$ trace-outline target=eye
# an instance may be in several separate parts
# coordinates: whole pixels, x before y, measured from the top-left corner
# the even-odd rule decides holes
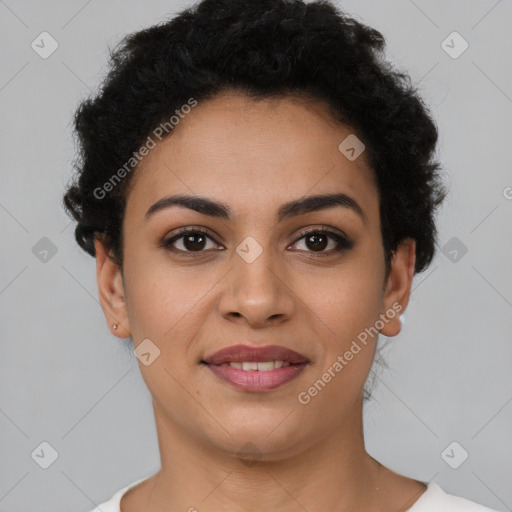
[[[163,247],[173,252],[182,253],[204,252],[208,240],[212,241],[215,249],[216,243],[207,230],[200,228],[184,228],[177,234],[162,242]],[[174,247],[175,242],[179,242],[182,247]]]
[[[318,253],[314,256],[326,256],[334,254],[353,247],[354,243],[344,236],[340,234],[322,227],[301,232],[301,237],[294,242],[290,247],[297,245],[299,241],[304,240],[306,247],[306,252]],[[185,255],[196,256],[192,253],[197,253],[206,252],[208,241],[212,241],[213,245],[210,249],[217,249],[219,245],[209,233],[209,231],[202,228],[183,228],[176,234],[170,238],[162,241],[162,246],[167,250]],[[329,240],[334,247],[327,251],[325,250],[329,244]],[[176,246],[181,244],[181,248]]]
[[[318,253],[314,256],[325,256],[341,252],[342,250],[351,249],[354,245],[352,241],[338,233],[328,230],[323,227],[320,229],[313,229],[301,232],[301,237],[292,245],[296,245],[298,241],[304,240],[307,249],[313,249],[309,252]],[[335,247],[325,252],[325,250],[329,243],[329,238]]]

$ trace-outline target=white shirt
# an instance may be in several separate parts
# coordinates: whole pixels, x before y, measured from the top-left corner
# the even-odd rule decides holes
[[[425,483],[427,489],[412,506],[404,512],[498,512],[469,500],[446,493],[442,489],[439,485],[433,482]],[[136,480],[136,481],[121,489],[114,494],[111,499],[101,504],[90,512],[120,512],[120,502],[123,495],[130,489],[147,478]]]

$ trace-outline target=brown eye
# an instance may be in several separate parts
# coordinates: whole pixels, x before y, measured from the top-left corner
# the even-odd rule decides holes
[[[345,249],[350,249],[354,246],[353,242],[337,233],[324,229],[316,229],[300,233],[302,236],[292,245],[296,245],[299,241],[304,240],[304,243],[308,252],[318,253],[319,256],[337,253]],[[327,251],[325,249],[329,246],[329,241],[333,241],[331,249]]]
[[[198,228],[185,228],[170,238],[162,242],[162,246],[168,250],[180,254],[193,256],[195,253],[199,254],[205,252],[209,249],[218,249],[219,245],[206,230]],[[304,240],[305,249],[300,249],[318,256],[326,256],[338,253],[345,249],[351,249],[354,243],[347,238],[330,230],[317,228],[312,230],[302,232],[300,237],[292,246],[297,245],[299,241]],[[213,244],[208,248],[208,242]]]
[[[329,242],[329,238],[326,234],[312,233],[314,234],[309,234],[305,236],[305,242],[307,246],[313,250],[317,250],[321,251],[325,249]]]
[[[217,247],[215,240],[202,229],[194,228],[196,229],[186,229],[175,235],[169,239],[163,241],[162,245],[169,250],[176,252],[190,253],[197,252],[197,253],[204,252],[208,248],[207,245],[208,241],[213,242],[213,248]],[[175,246],[175,242],[179,242],[180,247]]]
[[[182,236],[183,240],[183,244],[186,249],[194,251],[196,250],[200,250],[204,249],[205,244],[206,240],[206,235],[199,233],[191,233],[186,235]]]

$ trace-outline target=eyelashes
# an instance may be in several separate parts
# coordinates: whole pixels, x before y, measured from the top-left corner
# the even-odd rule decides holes
[[[176,254],[188,257],[197,257],[205,254],[209,250],[204,248],[203,243],[213,242],[213,250],[224,250],[215,248],[218,244],[213,236],[208,230],[198,227],[182,228],[173,236],[162,241],[161,246],[165,249]],[[354,243],[345,236],[321,226],[323,228],[317,228],[301,231],[300,236],[290,246],[294,246],[303,240],[306,244],[314,240],[313,245],[318,248],[318,241],[325,240],[334,242],[335,246],[327,251],[324,250],[322,242],[320,242],[320,251],[312,250],[299,251],[309,253],[315,257],[327,256],[337,254],[345,250],[353,249]],[[189,250],[185,243],[194,245],[199,246],[199,250]],[[174,244],[179,241],[184,248],[183,249],[175,247]],[[196,240],[200,240],[198,244]]]
[[[299,238],[291,245],[293,245],[302,240],[306,241],[311,240],[311,237],[317,237],[334,240],[335,244],[335,248],[328,251],[306,251],[318,256],[335,254],[345,250],[351,249],[354,245],[353,242],[346,237],[323,227],[321,228],[315,228],[301,232]]]
[[[200,238],[207,239],[216,243],[217,243],[209,232],[203,228],[185,228],[178,231],[178,233],[170,238],[163,241],[162,243],[163,247],[172,252],[180,253],[193,253],[190,255],[194,256],[193,252],[194,253],[200,253],[205,252],[204,250],[196,251],[191,251],[179,249],[172,247],[175,242],[183,239],[187,237],[191,237],[195,235],[200,235]]]

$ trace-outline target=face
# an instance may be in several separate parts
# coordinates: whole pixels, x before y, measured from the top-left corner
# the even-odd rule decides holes
[[[378,189],[364,152],[353,160],[340,151],[339,146],[353,131],[334,123],[323,103],[308,104],[289,97],[256,102],[234,92],[200,103],[145,157],[133,177],[124,219],[124,261],[123,276],[96,240],[98,289],[107,322],[121,324],[115,335],[122,337],[132,336],[135,348],[144,346],[151,364],[138,363],[160,421],[212,448],[236,453],[249,441],[269,460],[300,452],[340,430],[347,432],[357,424],[364,384],[372,363],[377,339],[375,329],[390,337],[400,332],[399,314],[407,305],[414,266],[414,243],[408,240],[395,252],[390,275],[386,278],[380,225]],[[260,387],[240,386],[243,370],[229,369],[237,382],[227,381],[203,361],[219,350],[235,345],[281,346],[301,354],[307,363],[268,371],[283,375],[263,379]],[[178,204],[150,208],[164,198],[178,195],[204,198],[220,205],[200,211]],[[336,201],[306,201],[309,197],[340,194]],[[295,377],[278,385],[284,374]],[[295,208],[282,205],[299,201]]]

